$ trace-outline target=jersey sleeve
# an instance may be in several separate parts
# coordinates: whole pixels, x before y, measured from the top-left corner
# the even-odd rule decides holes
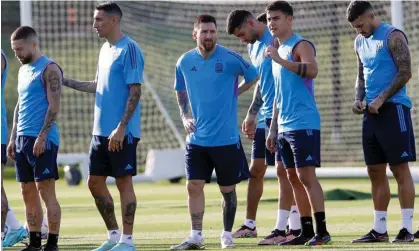
[[[124,62],[124,74],[125,82],[127,85],[134,84],[139,84],[143,83],[144,60],[141,52],[138,46],[133,43],[128,43],[127,48],[125,55]]]
[[[180,62],[179,60],[177,64],[176,63],[175,76],[174,89],[177,91],[185,91],[186,89],[185,81],[183,73],[181,69]]]
[[[229,52],[229,53],[232,57],[233,66],[238,74],[239,75],[243,76],[245,80],[245,84],[253,81],[259,76],[257,69],[250,63],[244,59],[243,58],[243,57],[238,54],[234,52]]]

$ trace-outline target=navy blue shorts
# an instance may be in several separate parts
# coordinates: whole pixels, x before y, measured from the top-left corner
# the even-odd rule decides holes
[[[108,150],[108,146],[109,142],[108,137],[100,136],[93,136],[91,142],[90,146],[89,159],[89,175],[97,176],[101,176],[122,177],[128,175],[134,176],[137,174],[136,159],[136,150],[139,139],[134,137],[130,134],[125,137],[123,143],[123,149],[118,152],[113,152]]]
[[[7,162],[7,156],[6,152],[7,146],[6,144],[1,144],[1,162],[4,166]]]
[[[30,136],[18,136],[15,142],[15,158],[16,178],[18,182],[38,182],[49,179],[58,179],[57,156],[59,147],[50,141],[47,140],[45,150],[40,156],[36,157],[33,154],[33,149],[36,137]]]
[[[365,161],[366,165],[373,165],[387,163],[391,165],[396,165],[411,161],[416,161],[415,141],[410,112],[410,109],[404,105],[392,103],[385,103],[379,110],[379,114],[370,114],[365,112],[363,116],[363,121],[362,138]]]
[[[278,151],[275,153],[270,152],[266,147],[266,137],[269,131],[269,128],[271,123],[271,119],[265,119],[265,128],[257,128],[256,131],[254,139],[252,143],[252,156],[251,154],[252,159],[264,158],[265,160],[265,164],[269,166],[275,166],[275,160],[278,161],[282,161],[280,154]]]
[[[320,148],[321,144],[320,131],[308,129],[309,130],[299,130],[280,133],[278,135],[277,147],[282,157],[283,164],[285,168],[299,168],[315,166],[316,167],[320,167],[321,160],[320,159]]]
[[[210,182],[214,168],[217,178],[217,183],[221,186],[228,186],[238,184],[243,180],[247,180],[250,176],[247,160],[240,141],[236,144],[223,146],[210,147],[194,145],[195,144],[187,144],[185,157],[186,165],[186,175],[188,180],[204,180],[208,183]]]

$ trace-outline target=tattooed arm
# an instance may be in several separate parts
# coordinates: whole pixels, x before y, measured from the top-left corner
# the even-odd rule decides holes
[[[60,108],[61,89],[62,81],[62,72],[56,64],[50,64],[46,69],[43,76],[44,82],[46,86],[47,97],[48,103],[48,107],[45,118],[44,123],[39,133],[34,145],[33,150],[33,155],[37,156],[41,155],[45,149],[45,143],[49,132],[52,126],[53,126],[57,119]]]
[[[90,81],[81,81],[69,79],[64,78],[63,81],[63,85],[68,87],[79,91],[91,93],[95,93],[96,91],[97,84],[96,80]]]
[[[412,76],[411,65],[411,58],[409,49],[407,41],[404,35],[399,31],[395,31],[390,34],[388,41],[388,47],[390,51],[398,71],[397,75],[395,77],[388,88],[382,92],[379,96],[384,102],[390,98],[402,88],[409,81]]]
[[[130,91],[126,104],[125,111],[123,115],[121,120],[116,129],[113,130],[111,134],[108,138],[109,140],[108,149],[111,151],[119,151],[123,149],[123,143],[126,133],[126,127],[128,124],[137,107],[140,100],[141,94],[141,83],[136,83],[134,84],[129,84],[128,87]]]
[[[352,112],[355,114],[362,114],[364,108],[362,103],[365,97],[365,83],[363,71],[363,64],[360,59],[358,53],[357,55],[358,69],[358,73],[356,82],[355,87],[355,100],[352,107]]]
[[[364,99],[365,97],[365,81],[363,71],[363,64],[360,59],[358,54],[357,53],[357,58],[358,72],[355,87],[356,92],[355,95],[355,100],[361,101],[361,103]]]
[[[123,117],[119,125],[125,127],[126,127],[132,116],[137,107],[140,100],[141,94],[141,84],[131,84],[130,86],[129,84],[130,91],[125,110]]]
[[[310,43],[306,41],[302,41],[295,47],[293,56],[296,60],[296,62],[291,61],[283,59],[279,56],[277,49],[272,46],[268,47],[266,52],[268,56],[269,56],[276,62],[281,65],[285,68],[304,78],[308,78],[313,79],[317,77],[318,71],[318,66],[315,57],[315,51],[313,47]]]
[[[256,116],[258,113],[264,102],[263,102],[261,94],[260,85],[261,84],[257,84],[255,88],[252,102],[248,111],[248,114]]]
[[[189,103],[188,94],[186,90],[184,91],[176,91],[176,96],[180,111],[180,116],[182,120],[184,127],[185,131],[189,134],[195,131],[195,125],[192,116],[188,113]]]
[[[369,113],[374,114],[378,114],[381,106],[390,98],[402,88],[403,88],[412,76],[411,69],[411,63],[410,52],[407,43],[407,41],[403,34],[399,31],[395,31],[390,34],[388,41],[388,48],[393,58],[393,60],[398,70],[397,74],[390,84],[388,88],[381,93],[381,94],[368,104],[367,108]]]

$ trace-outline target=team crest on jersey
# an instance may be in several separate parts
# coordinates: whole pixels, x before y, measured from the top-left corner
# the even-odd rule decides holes
[[[218,73],[222,73],[223,71],[223,64],[221,63],[216,63],[215,66],[215,72]]]
[[[377,40],[376,47],[376,52],[378,52],[382,47],[383,49],[383,42],[384,41],[380,40],[378,42]]]

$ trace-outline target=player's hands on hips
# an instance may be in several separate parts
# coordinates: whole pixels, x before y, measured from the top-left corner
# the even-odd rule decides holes
[[[278,49],[271,45],[267,49],[266,47],[265,53],[266,57],[269,57],[276,62],[278,63],[283,59],[279,56],[278,51]]]
[[[247,114],[247,115],[242,124],[242,132],[250,139],[254,139],[256,128],[255,116],[251,114]]]
[[[40,134],[36,139],[33,148],[33,155],[36,157],[40,156],[45,150],[46,139],[46,135],[42,134]]]
[[[108,146],[108,150],[114,152],[118,152],[122,150],[123,148],[123,143],[125,136],[126,129],[125,126],[119,125],[118,126],[118,127],[112,131],[109,137],[108,138],[109,141]]]
[[[276,150],[276,145],[277,133],[270,130],[267,137],[266,142],[266,147],[270,152],[274,153]]]
[[[14,140],[10,140],[7,147],[7,157],[14,160],[15,158],[15,142]]]
[[[194,120],[191,115],[187,114],[186,114],[182,116],[182,120],[185,131],[189,134],[194,132],[196,128],[195,129],[195,124]]]
[[[379,96],[373,100],[369,105],[368,103],[367,109],[368,107],[368,112],[372,114],[378,114],[379,112],[378,113],[379,108],[383,105],[384,101],[384,99],[383,99]]]
[[[363,105],[362,101],[358,100],[355,100],[355,102],[353,104],[352,110],[354,114],[363,114]]]

